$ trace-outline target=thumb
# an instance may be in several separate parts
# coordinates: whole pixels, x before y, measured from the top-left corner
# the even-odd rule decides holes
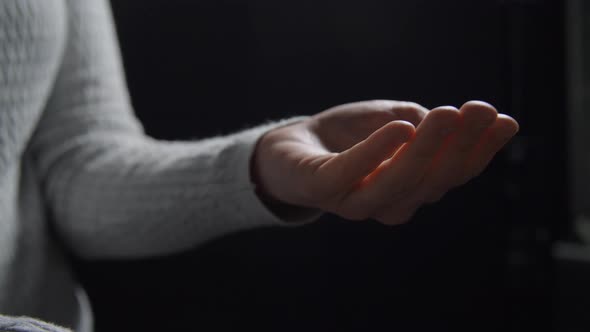
[[[323,173],[322,176],[327,179],[331,186],[331,190],[334,194],[350,190],[353,186],[357,184],[373,171],[385,160],[389,158],[406,142],[412,138],[415,132],[415,128],[410,122],[404,121],[392,121],[377,130],[364,140],[337,155],[322,165],[318,171]]]

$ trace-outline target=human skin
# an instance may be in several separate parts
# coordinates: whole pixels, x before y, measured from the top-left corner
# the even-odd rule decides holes
[[[276,208],[299,206],[330,212],[350,220],[373,219],[390,226],[407,222],[421,205],[439,200],[448,191],[467,182],[481,173],[500,149],[517,133],[519,126],[513,118],[500,113],[491,105],[481,101],[469,101],[459,108],[444,106],[429,110],[415,103],[385,100],[375,100],[340,105],[314,115],[303,121],[269,131],[259,140],[252,157],[251,173],[261,199]]]

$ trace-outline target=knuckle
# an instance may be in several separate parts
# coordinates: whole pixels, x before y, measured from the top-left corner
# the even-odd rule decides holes
[[[348,198],[344,197],[337,198],[331,199],[327,202],[325,210],[336,214],[343,218],[350,220],[362,220],[366,219],[370,217],[370,215],[367,208],[361,204],[355,202]]]
[[[382,224],[394,226],[395,225],[401,225],[407,223],[411,220],[411,215],[406,214],[388,213],[389,214],[384,214],[373,218],[375,219]]]
[[[391,205],[381,209],[371,217],[384,224],[387,225],[400,225],[409,222],[414,213],[415,209],[411,203],[405,202],[406,203]]]
[[[357,197],[353,202],[348,202],[342,206],[342,210],[343,214],[347,219],[356,220],[362,220],[366,219],[371,218],[374,213],[375,207],[370,204],[366,200],[361,197]]]
[[[369,215],[364,211],[352,208],[344,208],[339,211],[338,214],[342,217],[349,220],[361,220],[368,219]]]
[[[439,184],[437,185],[433,185],[423,196],[422,202],[426,203],[433,203],[437,202],[445,195],[448,190],[448,185]]]

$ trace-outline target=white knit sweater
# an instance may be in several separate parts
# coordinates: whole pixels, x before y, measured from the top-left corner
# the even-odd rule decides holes
[[[269,123],[230,135],[193,142],[171,142],[157,141],[145,136],[130,106],[109,6],[105,0],[1,0],[0,5],[0,314],[30,316],[67,326],[75,324],[78,307],[73,295],[76,283],[72,280],[62,248],[84,258],[129,258],[170,253],[192,247],[225,233],[256,226],[288,224],[268,211],[255,194],[249,176],[249,162],[256,140],[270,129],[302,119],[298,117]]]

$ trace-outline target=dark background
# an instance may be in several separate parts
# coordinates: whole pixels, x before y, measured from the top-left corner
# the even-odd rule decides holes
[[[373,221],[350,222],[327,213],[319,222],[296,228],[263,228],[232,234],[178,255],[133,261],[77,262],[77,271],[89,293],[95,310],[97,331],[243,330],[308,331],[347,329],[360,330],[435,331],[553,331],[555,324],[555,271],[550,252],[553,241],[570,236],[567,207],[564,80],[563,7],[562,1],[436,0],[296,0],[128,0],[112,2],[134,107],[150,136],[166,139],[193,139],[232,132],[271,119],[314,113],[342,103],[377,98],[415,101],[429,107],[461,104],[470,99],[486,100],[517,119],[522,127],[517,138],[502,151],[483,175],[449,194],[438,203],[422,208],[408,225],[388,228]]]

